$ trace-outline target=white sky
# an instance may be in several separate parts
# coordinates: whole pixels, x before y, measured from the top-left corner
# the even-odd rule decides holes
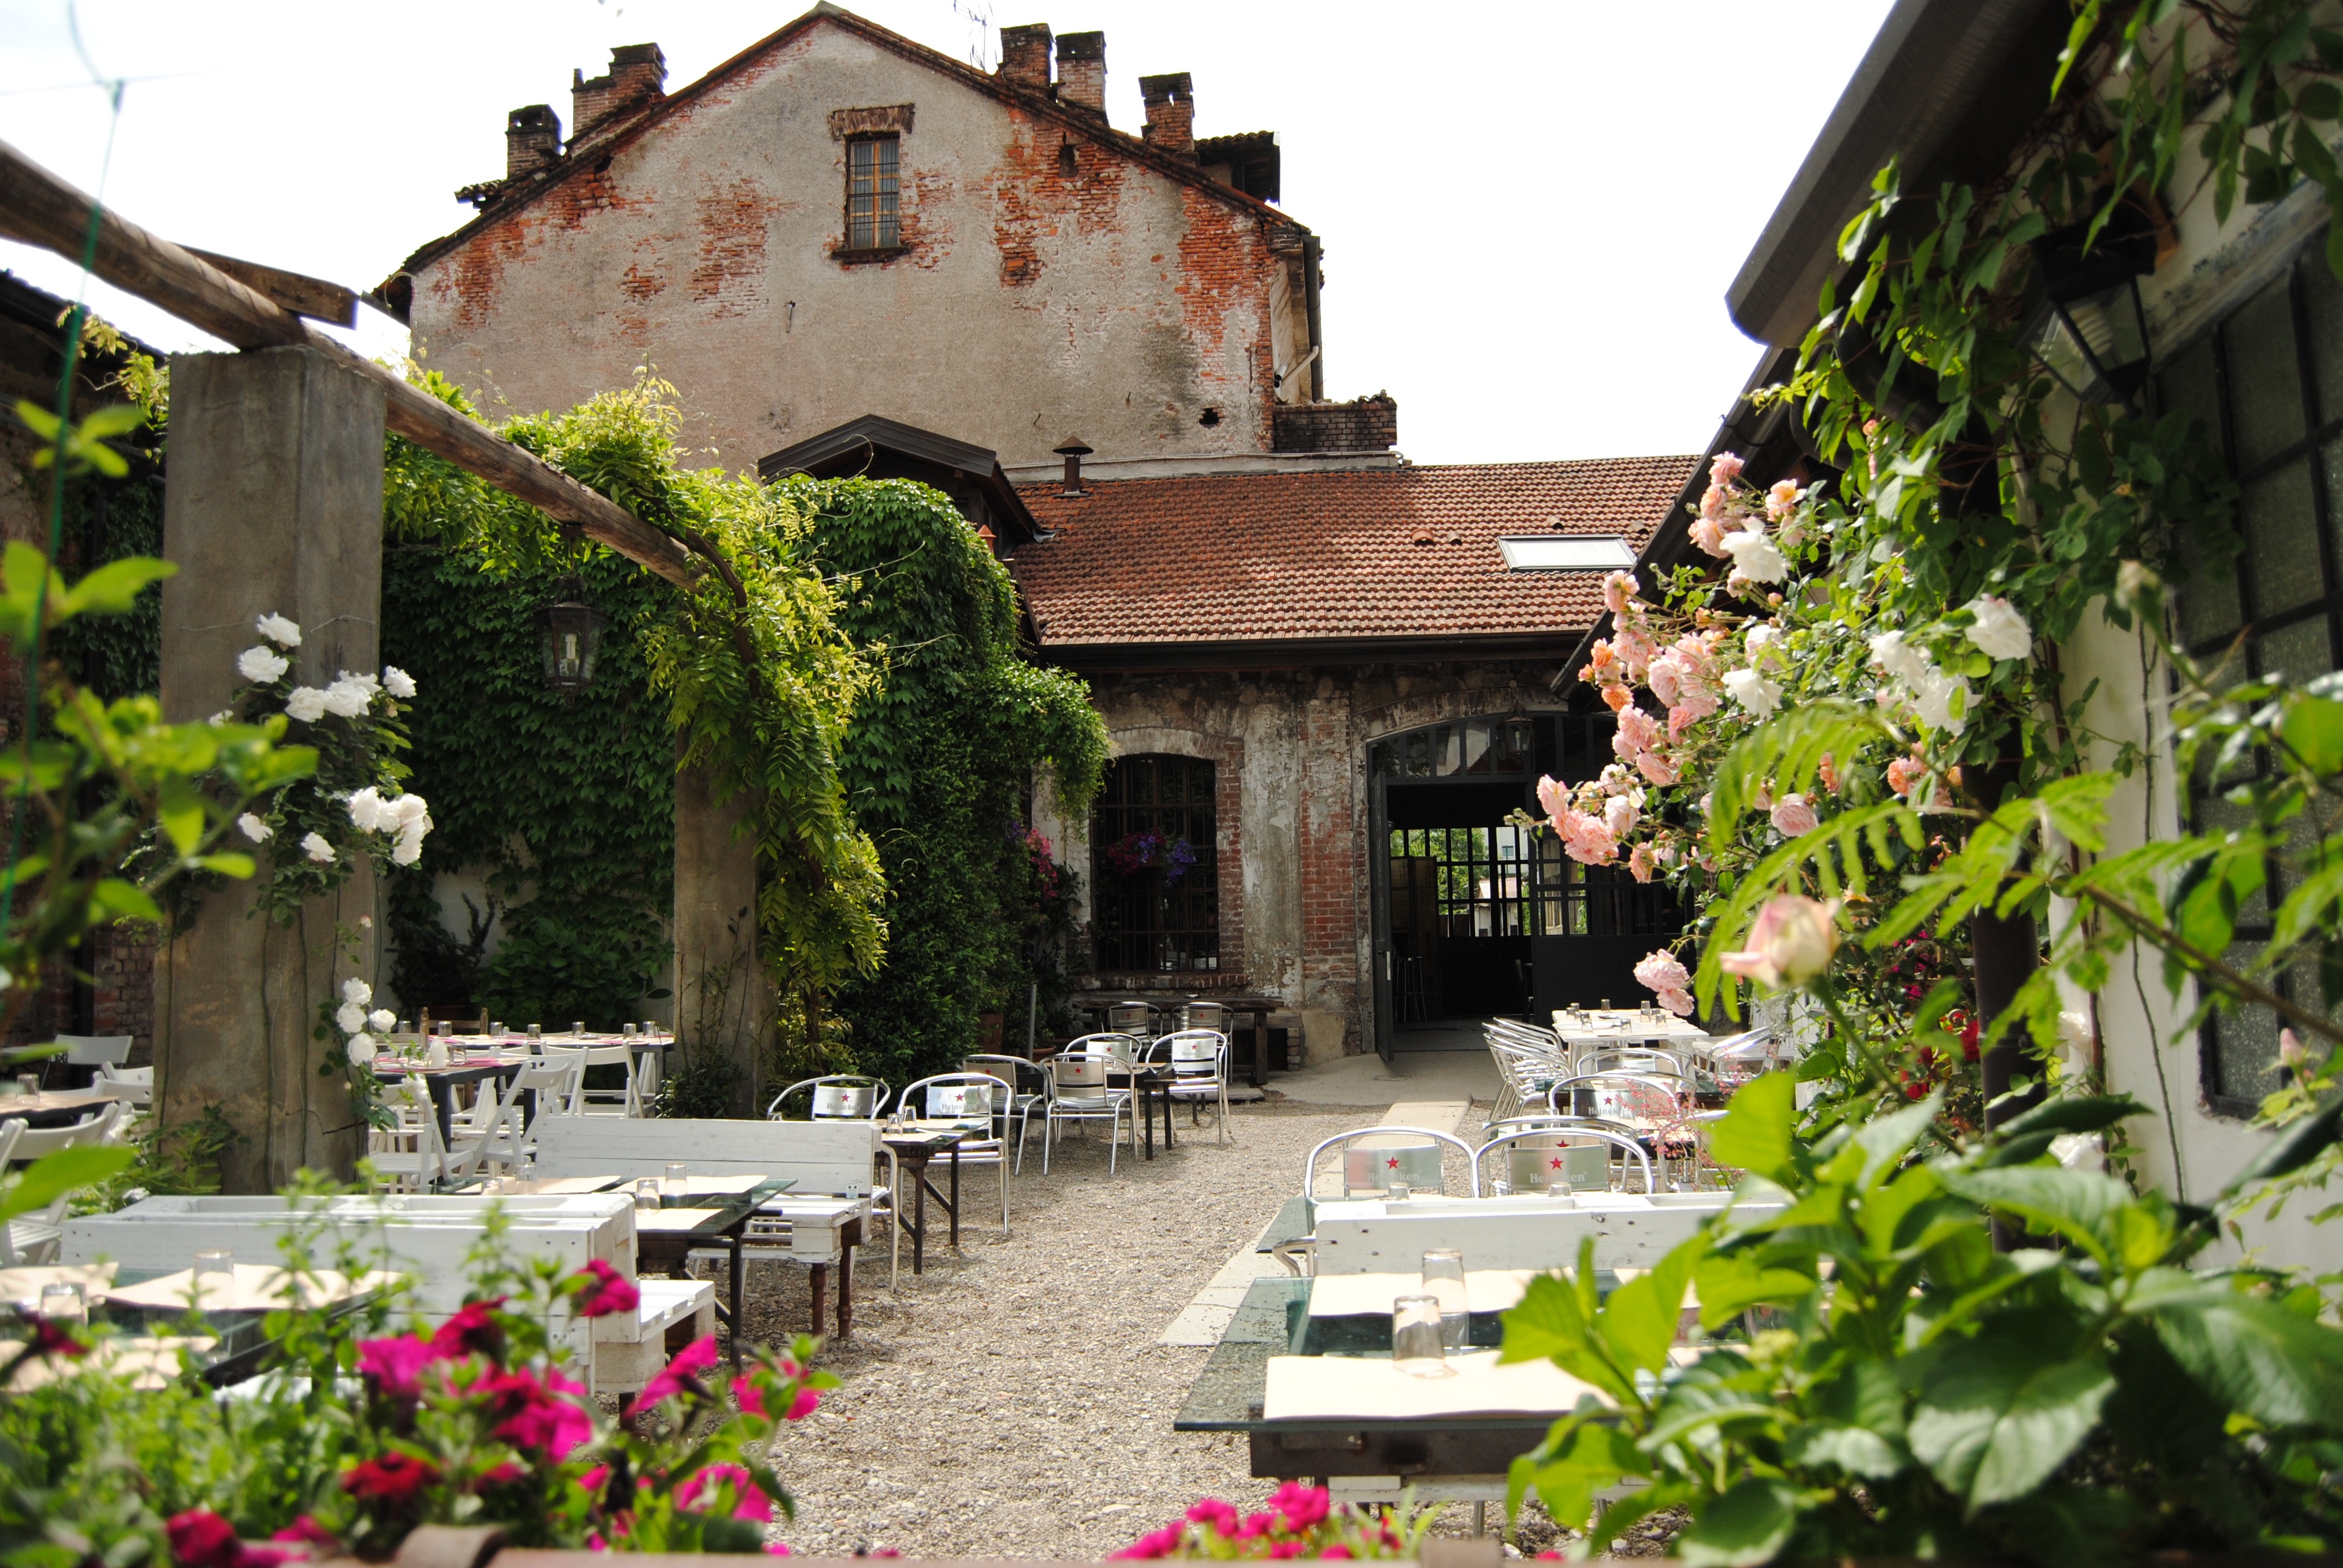
[[[1684,452],[1703,447],[1757,356],[1727,319],[1722,296],[1888,7],[1888,0],[1561,0],[1459,7],[1353,0],[851,0],[870,19],[959,57],[997,47],[970,15],[1107,34],[1111,121],[1138,129],[1140,75],[1192,72],[1200,136],[1272,128],[1282,146],[1284,208],[1323,237],[1329,396],[1390,390],[1400,401],[1401,449],[1420,463]],[[614,44],[659,42],[675,90],[799,14],[797,0],[81,0],[79,30],[98,69],[129,82],[103,194],[125,216],[180,242],[369,288],[413,248],[468,217],[453,189],[502,173],[505,112],[549,101],[568,123],[571,67],[601,75]],[[71,44],[64,0],[0,0],[0,137],[89,191],[100,181],[109,116]],[[166,349],[217,347],[153,308],[93,283],[95,307]],[[70,298],[75,269],[48,254],[0,241],[0,265]],[[373,355],[402,352],[404,332],[362,308],[358,345]]]

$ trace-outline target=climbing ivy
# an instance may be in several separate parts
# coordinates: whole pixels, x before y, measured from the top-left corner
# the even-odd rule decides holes
[[[1046,765],[1066,810],[1084,811],[1102,779],[1108,738],[1081,680],[1019,657],[1015,588],[1004,567],[941,493],[910,480],[798,480],[781,487],[789,504],[811,518],[800,551],[837,586],[840,627],[884,677],[848,727],[840,767],[856,818],[875,840],[888,885],[889,950],[883,969],[840,994],[859,1066],[896,1081],[951,1067],[974,1045],[982,1012],[1022,1012],[1029,982],[1057,980],[1043,887],[1071,873],[1039,871],[1025,824],[1029,782]]]

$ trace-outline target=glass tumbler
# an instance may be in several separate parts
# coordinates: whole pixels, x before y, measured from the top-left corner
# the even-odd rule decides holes
[[[659,1183],[656,1179],[646,1177],[638,1180],[634,1185],[634,1205],[637,1210],[655,1210],[660,1207]]]
[[[666,1165],[662,1191],[670,1201],[681,1201],[688,1193],[689,1171],[684,1162],[670,1162]]]
[[[1398,1370],[1410,1375],[1427,1378],[1451,1375],[1442,1341],[1440,1302],[1437,1297],[1424,1293],[1395,1297],[1393,1311],[1393,1361]]]
[[[40,1299],[39,1312],[42,1318],[86,1324],[88,1318],[86,1300],[81,1284],[74,1282],[50,1282],[43,1285]]]
[[[1461,1354],[1467,1347],[1469,1335],[1469,1307],[1463,1261],[1459,1249],[1437,1249],[1425,1251],[1422,1256],[1421,1279],[1423,1292],[1438,1302],[1440,1308],[1440,1331],[1443,1352]]]
[[[1413,1191],[1405,1181],[1394,1180],[1385,1189],[1384,1197],[1385,1202],[1403,1202],[1410,1201]]]
[[[15,1080],[19,1095],[25,1098],[37,1098],[40,1087],[40,1076],[35,1073],[18,1073]]]
[[[198,1302],[216,1292],[226,1292],[233,1287],[235,1266],[232,1252],[227,1249],[206,1249],[196,1251],[193,1268],[193,1287]]]

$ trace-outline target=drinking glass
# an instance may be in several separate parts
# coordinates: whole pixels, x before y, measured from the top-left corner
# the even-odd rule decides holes
[[[622,1027],[622,1037],[629,1040],[635,1040],[639,1035],[638,1026],[633,1022],[627,1022]]]
[[[1421,1279],[1423,1292],[1439,1302],[1441,1340],[1444,1352],[1461,1352],[1468,1347],[1469,1312],[1464,1266],[1460,1249],[1434,1249],[1422,1254]]]
[[[1384,1197],[1385,1202],[1403,1202],[1411,1200],[1411,1188],[1403,1181],[1394,1180],[1385,1189]]]
[[[574,1020],[572,1026],[571,1034],[577,1038],[584,1038],[586,1030],[583,1020]]]
[[[1513,1189],[1510,1181],[1503,1179],[1493,1179],[1486,1186],[1487,1196],[1495,1197],[1504,1197],[1513,1195]]]
[[[15,1080],[19,1094],[26,1098],[37,1098],[40,1087],[39,1075],[35,1073],[18,1073]]]
[[[1433,1295],[1414,1294],[1394,1298],[1393,1312],[1393,1360],[1396,1369],[1410,1375],[1427,1378],[1451,1375],[1443,1350],[1439,1299]]]
[[[660,1207],[659,1183],[657,1179],[647,1177],[637,1180],[634,1185],[634,1205],[639,1210],[655,1210]]]
[[[688,1194],[688,1164],[681,1162],[669,1162],[665,1167],[663,1191],[670,1199],[680,1200]]]
[[[491,1037],[501,1040],[506,1034],[507,1026],[503,1021],[492,1021],[489,1028]]]
[[[38,1311],[43,1318],[86,1324],[88,1316],[86,1300],[81,1284],[74,1282],[52,1282],[43,1285]]]
[[[1564,1167],[1557,1165],[1550,1171],[1545,1189],[1545,1195],[1550,1198],[1574,1198],[1574,1190]]]
[[[235,1261],[230,1249],[200,1249],[195,1253],[192,1282],[198,1302],[214,1291],[227,1291],[233,1287]]]

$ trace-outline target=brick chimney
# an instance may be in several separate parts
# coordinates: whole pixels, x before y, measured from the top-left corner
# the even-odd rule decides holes
[[[662,98],[666,66],[662,52],[655,43],[620,46],[612,51],[609,74],[588,81],[579,70],[573,72],[573,146],[586,139],[598,127]]]
[[[508,114],[506,136],[508,146],[507,180],[519,181],[555,162],[559,155],[562,126],[558,116],[548,104],[519,106]]]
[[[1060,104],[1081,107],[1104,118],[1106,72],[1104,34],[1096,31],[1059,35],[1055,42],[1059,75],[1058,97]]]
[[[1192,86],[1190,72],[1141,76],[1140,85],[1145,107],[1143,139],[1165,151],[1192,160],[1196,156],[1193,130]]]
[[[1045,23],[1001,28],[1001,61],[997,74],[1009,83],[1036,93],[1046,94],[1051,84],[1052,31]]]

